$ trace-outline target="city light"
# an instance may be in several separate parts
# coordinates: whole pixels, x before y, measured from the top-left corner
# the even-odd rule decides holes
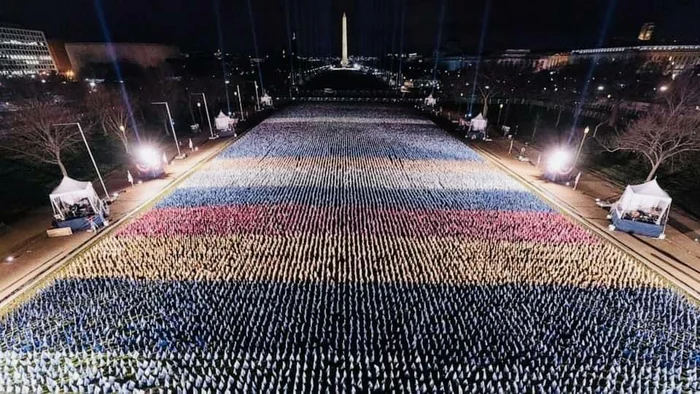
[[[550,172],[560,172],[569,166],[571,161],[571,155],[568,151],[562,150],[556,150],[550,157],[548,163],[548,168]]]
[[[668,86],[667,85],[663,85],[658,89],[662,92],[666,92],[668,90]]]
[[[606,88],[602,85],[599,85],[597,89],[599,90],[597,91],[602,91]]]
[[[141,146],[137,152],[137,158],[139,162],[147,165],[152,168],[159,168],[161,164],[160,155],[158,151],[154,148],[150,146]]]

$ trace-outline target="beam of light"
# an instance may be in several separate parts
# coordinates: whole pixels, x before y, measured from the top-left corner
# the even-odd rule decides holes
[[[438,23],[438,30],[437,34],[435,47],[434,52],[435,60],[433,69],[431,94],[433,94],[435,90],[435,83],[437,75],[437,70],[439,62],[440,50],[441,43],[442,39],[443,27],[445,8],[445,0],[442,0]]]
[[[491,4],[491,0],[486,0],[486,2],[482,21],[481,34],[479,42],[477,57],[477,61],[475,66],[474,79],[472,85],[472,91],[468,111],[469,115],[473,114],[473,107],[475,99],[477,85],[484,45],[486,33],[488,26],[489,21]]]
[[[404,43],[405,33],[405,23],[406,5],[406,1],[404,0],[401,3],[401,25],[400,40],[399,53],[400,53],[398,70],[397,77],[397,81],[396,85],[398,89],[401,85],[401,81],[403,58]],[[444,10],[444,0],[443,1],[443,12]]]
[[[292,88],[294,84],[294,74],[293,57],[292,40],[292,36],[290,20],[290,9],[289,0],[285,0],[286,25],[287,30],[288,46],[288,54],[290,67],[289,84],[289,96],[291,100],[292,94]]]
[[[224,86],[226,100],[227,106],[227,114],[229,115],[232,113],[230,103],[229,89],[227,81],[227,72],[225,62],[225,54],[226,52],[224,46],[223,37],[220,20],[220,0],[214,0],[214,9],[216,21],[218,35],[219,45],[219,49],[221,53],[221,59],[222,75]]]
[[[568,137],[568,143],[570,143],[578,126],[580,116],[584,106],[584,102],[590,90],[590,82],[593,76],[596,67],[597,66],[595,56],[591,63],[585,80],[580,99],[579,100],[574,111],[574,117],[572,127]],[[617,0],[608,0],[608,6],[600,30],[596,48],[601,48],[605,42],[607,34],[617,2]]]
[[[251,4],[250,0],[247,0],[248,12],[251,26],[255,57],[259,60],[256,62],[260,84],[260,88],[263,94],[265,93],[262,74],[261,70],[259,52],[258,48],[256,31],[254,18]]]
[[[300,33],[301,19],[301,8],[299,5],[298,0],[291,0],[294,19],[294,25],[293,32],[295,39],[293,44],[295,44],[295,51],[297,74],[296,80],[301,86],[303,83],[303,65],[301,57],[302,46]]]
[[[117,61],[116,53],[112,42],[111,35],[105,16],[101,0],[94,0],[93,4],[99,20],[101,28],[106,44],[107,52],[119,82],[120,90],[127,112],[131,124],[138,142],[140,143],[140,135],[128,94],[124,83],[120,83],[123,79],[121,69]]]
[[[395,60],[396,46],[397,26],[398,22],[397,22],[399,18],[397,14],[399,13],[398,7],[396,7],[396,0],[392,1],[392,7],[395,11],[393,14],[392,22],[393,28],[392,26],[391,47],[391,55],[390,70],[389,76],[391,77],[394,71],[394,64]]]

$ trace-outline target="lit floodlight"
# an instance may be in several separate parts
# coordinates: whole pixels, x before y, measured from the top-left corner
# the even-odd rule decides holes
[[[554,173],[563,171],[570,163],[571,159],[571,154],[564,150],[556,150],[550,157],[548,163],[548,167],[549,171]]]
[[[662,92],[666,92],[668,90],[668,86],[667,85],[663,85],[658,89]]]
[[[606,88],[602,85],[599,85],[597,89],[599,90],[597,91],[602,91]]]
[[[13,262],[15,258],[13,257],[15,256],[10,255],[5,258],[5,261],[9,263]]]
[[[137,154],[137,158],[139,162],[148,166],[152,168],[159,168],[161,164],[160,155],[158,151],[152,147],[148,146],[143,146],[138,149]]]

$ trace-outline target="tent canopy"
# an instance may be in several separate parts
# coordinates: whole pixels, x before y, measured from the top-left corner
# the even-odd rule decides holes
[[[92,186],[90,182],[79,181],[66,176],[65,176],[57,187],[52,191],[50,195],[58,195],[68,193],[79,192],[84,191],[88,189],[92,189]]]
[[[643,184],[635,185],[627,186],[636,194],[648,196],[671,200],[671,197],[660,187],[655,178],[654,180],[647,182]]]
[[[667,219],[672,200],[670,196],[659,186],[655,179],[652,181],[637,185],[628,185],[620,199],[613,208],[619,217],[623,219],[640,220],[658,225],[664,225]]]
[[[215,125],[217,130],[229,130],[231,127],[235,125],[236,121],[222,112],[221,110],[219,114],[215,119]]]
[[[272,106],[272,97],[265,93],[260,99],[261,104],[264,105],[268,106]]]
[[[106,211],[105,206],[95,191],[91,182],[79,181],[66,176],[62,180],[60,184],[55,188],[49,196],[55,217],[61,220],[66,220],[67,215],[70,210],[70,207],[76,204],[83,205],[89,205],[95,214],[103,215]]]
[[[484,130],[486,129],[487,125],[487,120],[483,117],[481,113],[479,113],[476,117],[471,120],[471,130],[479,131]]]

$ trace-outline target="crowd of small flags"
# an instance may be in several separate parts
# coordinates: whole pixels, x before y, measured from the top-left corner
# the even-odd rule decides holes
[[[0,392],[271,392],[597,392],[700,392],[699,308],[636,261],[567,219],[517,182],[495,169],[468,147],[410,111],[391,107],[303,105],[287,108],[250,131],[150,209],[79,256],[27,300],[5,312],[0,322]]]

